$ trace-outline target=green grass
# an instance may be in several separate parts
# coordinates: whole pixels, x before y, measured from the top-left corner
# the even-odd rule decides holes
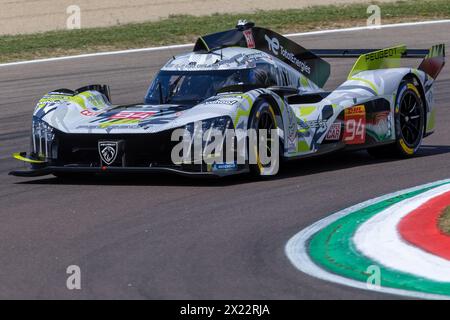
[[[198,17],[183,15],[174,16],[155,22],[124,25],[106,28],[96,28],[50,32],[28,35],[0,36],[0,62],[4,62],[35,58],[59,56],[63,55],[122,49],[135,48],[192,42],[200,35],[233,28],[238,19],[244,18],[256,22],[257,25],[267,27],[279,32],[296,32],[340,27],[364,25],[368,16],[366,12],[368,4],[352,4],[336,6],[316,6],[303,9],[292,10],[260,11],[250,14],[215,14],[210,16]],[[391,3],[377,3],[381,7],[382,23],[450,18],[450,0],[410,0]]]
[[[450,207],[447,207],[444,211],[442,215],[440,216],[438,224],[440,229],[441,230],[445,233],[449,235],[450,235]]]

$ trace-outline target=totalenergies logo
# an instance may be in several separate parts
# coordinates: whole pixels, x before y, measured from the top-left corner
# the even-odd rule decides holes
[[[307,74],[311,74],[311,67],[303,61],[297,58],[296,55],[285,48],[281,45],[279,40],[275,37],[271,38],[267,35],[265,35],[265,39],[267,42],[269,51],[272,51],[277,57],[279,54],[292,64],[296,66],[303,72]]]
[[[265,40],[267,41],[269,50],[273,52],[276,56],[277,55],[279,54],[280,44],[278,39],[274,37],[275,38],[270,38],[269,36],[265,35]]]

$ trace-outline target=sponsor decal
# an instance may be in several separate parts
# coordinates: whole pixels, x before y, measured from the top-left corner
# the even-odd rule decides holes
[[[270,36],[265,35],[265,39],[267,42],[269,50],[273,52],[276,55],[280,54],[279,53],[280,45],[279,41],[276,37],[272,38],[268,37]]]
[[[371,53],[365,55],[365,58],[366,62],[371,61],[373,61],[390,57],[397,56],[398,54],[398,48],[391,48],[379,51],[378,51]]]
[[[118,113],[111,116],[110,119],[122,119],[139,120],[143,120],[148,118],[156,114],[156,112],[154,111],[144,111],[146,112],[140,111],[122,111]]]
[[[330,128],[327,134],[325,139],[328,140],[338,140],[340,139],[341,131],[341,123],[333,123]]]
[[[180,115],[181,115],[185,107],[179,107],[173,106],[169,107],[139,106],[136,107],[142,107],[138,110],[114,110],[102,112],[98,117],[89,122],[98,124],[98,128],[116,128],[115,125],[122,129],[130,128],[129,125],[134,125],[131,127],[136,128],[141,127],[145,129],[152,125],[165,124],[175,119]],[[151,111],[138,111],[141,110],[148,110],[147,107],[151,107]]]
[[[122,130],[129,129],[138,129],[143,127],[137,124],[121,124],[119,125],[110,125],[101,127],[103,126],[101,125],[81,125],[76,127],[76,129],[84,129],[88,130],[99,129],[104,129],[109,132],[110,131],[114,129],[118,129]]]
[[[366,114],[364,105],[360,105],[345,109],[345,125],[344,136],[343,138],[346,144],[364,144],[366,136]]]
[[[373,137],[377,141],[384,141],[390,138],[392,134],[392,119],[391,115],[389,111],[380,112],[373,114],[368,118],[366,120],[366,133]]]
[[[265,35],[265,39],[267,42],[269,50],[273,52],[276,56],[280,55],[290,62],[295,65],[308,75],[311,74],[311,67],[303,61],[302,61],[295,56],[295,54],[289,51],[280,44],[279,40],[275,37],[271,38],[267,35]]]
[[[238,100],[228,100],[222,99],[219,99],[215,100],[205,101],[204,104],[220,104],[233,105],[239,102]]]
[[[327,126],[327,121],[325,120],[313,120],[309,121],[305,121],[307,122],[299,121],[298,124],[301,129],[306,129],[306,130],[319,128],[321,129],[325,129]]]
[[[107,165],[108,165],[112,164],[115,160],[117,156],[118,152],[118,142],[116,141],[99,141],[98,144],[98,149],[101,160]]]
[[[251,29],[243,31],[243,33],[245,37],[247,45],[247,47],[252,49],[256,47],[255,42],[253,36],[253,34]]]
[[[236,57],[234,57],[228,61],[237,60],[242,60],[243,63],[246,62],[254,61],[261,58],[266,58],[267,56],[265,53],[261,52],[256,52],[258,53],[253,53],[244,55],[242,54],[237,56],[242,56],[238,58]]]
[[[235,170],[237,169],[237,165],[236,162],[231,162],[233,163],[214,163],[212,166],[212,170],[215,171],[220,171]]]
[[[81,115],[88,116],[96,116],[100,114],[102,112],[100,111],[94,111],[85,109],[80,112]]]

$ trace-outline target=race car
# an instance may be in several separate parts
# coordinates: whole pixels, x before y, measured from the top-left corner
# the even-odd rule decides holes
[[[15,158],[30,164],[30,169],[11,171],[11,175],[28,177],[51,174],[62,176],[84,173],[88,174],[170,172],[188,175],[223,176],[247,172],[257,175],[276,174],[282,160],[298,159],[343,150],[367,149],[373,156],[392,156],[411,157],[418,151],[424,138],[434,132],[436,110],[433,100],[433,84],[445,64],[445,46],[441,44],[428,49],[408,49],[402,45],[384,49],[323,49],[307,50],[295,42],[273,31],[255,26],[253,22],[239,21],[234,29],[199,37],[191,52],[172,57],[159,71],[152,82],[142,104],[116,105],[111,102],[110,91],[108,85],[89,85],[75,90],[59,89],[49,92],[37,104],[34,110],[31,134],[31,151],[13,154]],[[193,151],[195,131],[203,133],[213,129],[221,133],[230,131],[235,134],[231,149],[217,148],[212,151],[213,156],[219,154],[213,161],[190,154],[180,160],[177,147],[182,142],[184,151]],[[345,81],[332,92],[322,89],[330,75],[330,65],[325,58],[358,58]],[[424,58],[417,68],[399,66],[402,58]],[[265,138],[258,137],[250,144],[247,133],[252,130],[258,133],[267,131]],[[197,150],[204,151],[212,141],[203,137]],[[264,148],[270,160],[263,163],[260,153]],[[237,140],[246,142],[243,148],[237,148]],[[225,143],[216,139],[216,146]]]

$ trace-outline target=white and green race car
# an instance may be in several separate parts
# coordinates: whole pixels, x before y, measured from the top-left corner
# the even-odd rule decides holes
[[[416,153],[425,137],[434,131],[435,109],[433,102],[433,83],[444,66],[445,54],[444,45],[437,45],[429,49],[406,49],[405,45],[384,49],[362,49],[308,50],[279,34],[241,20],[235,29],[200,37],[191,52],[175,56],[163,66],[151,84],[142,104],[116,105],[111,102],[108,85],[90,85],[76,90],[60,89],[49,92],[37,103],[33,115],[30,153],[19,152],[13,156],[32,165],[29,170],[10,172],[17,176],[35,176],[53,174],[60,176],[82,173],[145,172],[165,171],[189,175],[212,175],[221,176],[251,171],[259,175],[276,174],[273,164],[283,160],[296,159],[341,150],[366,149],[375,156],[394,155],[409,157]],[[213,129],[220,132],[233,131],[235,140],[249,131],[275,130],[277,140],[271,135],[239,149],[232,143],[232,152],[223,161],[189,157],[189,161],[174,160],[174,148],[183,140],[191,148],[197,128],[204,132]],[[357,59],[345,82],[330,92],[322,89],[330,74],[330,64],[322,59],[330,57],[352,57]],[[423,57],[419,68],[400,67],[400,59]],[[269,163],[263,163],[256,151],[255,161],[251,161],[252,150],[259,151],[266,147],[271,155]],[[174,131],[182,129],[184,134],[174,140]],[[203,139],[200,144],[201,151],[208,147],[208,142]]]

